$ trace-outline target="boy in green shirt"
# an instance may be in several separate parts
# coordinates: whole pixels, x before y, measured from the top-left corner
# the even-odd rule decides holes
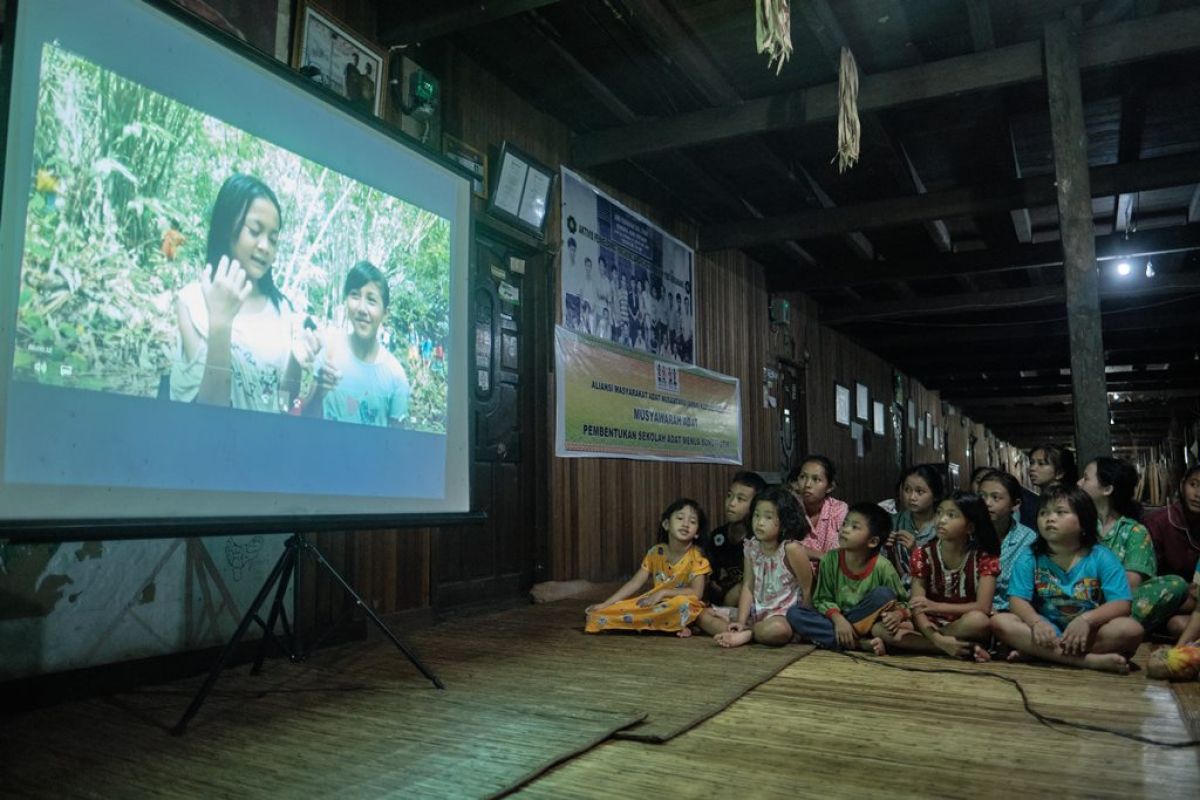
[[[840,532],[838,549],[827,552],[820,562],[812,609],[794,605],[787,613],[788,620],[798,637],[828,649],[853,649],[859,646],[861,638],[867,636],[881,613],[897,601],[906,598],[902,582],[891,562],[878,555],[891,530],[891,518],[884,510],[872,503],[860,503],[850,507]]]

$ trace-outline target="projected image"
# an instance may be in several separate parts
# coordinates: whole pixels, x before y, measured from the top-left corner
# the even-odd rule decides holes
[[[451,223],[446,219],[324,167],[112,73],[53,45],[44,45],[18,310],[13,376],[22,381],[150,398],[445,433]]]

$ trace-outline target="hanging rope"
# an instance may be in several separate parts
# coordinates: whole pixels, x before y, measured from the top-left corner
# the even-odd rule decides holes
[[[755,0],[756,22],[756,41],[758,54],[767,53],[769,57],[768,68],[775,67],[777,76],[781,71],[783,66],[790,56],[793,49],[790,34],[790,13],[789,0]]]
[[[861,130],[857,107],[859,86],[857,65],[849,48],[842,47],[839,71],[838,109],[838,149],[834,160],[838,162],[839,173],[843,173],[857,162],[860,152]]]

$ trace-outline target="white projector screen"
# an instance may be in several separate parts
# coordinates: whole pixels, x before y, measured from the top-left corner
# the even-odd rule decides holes
[[[401,142],[370,120],[325,99],[323,91],[247,48],[231,47],[157,3],[134,0],[24,0],[10,4],[5,46],[6,131],[0,232],[0,533],[79,537],[82,525],[141,529],[140,535],[179,535],[181,529],[227,523],[288,529],[389,526],[466,515],[470,511],[466,300],[471,242],[469,179]]]

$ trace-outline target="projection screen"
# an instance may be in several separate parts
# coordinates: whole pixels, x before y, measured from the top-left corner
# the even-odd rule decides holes
[[[5,46],[6,132],[0,224],[0,527],[18,529],[86,524],[147,526],[175,536],[182,527],[237,520],[294,529],[357,521],[361,528],[403,524],[405,517],[469,513],[469,420],[465,357],[471,187],[467,177],[394,138],[379,122],[326,98],[324,90],[250,50],[218,40],[168,7],[140,0],[27,0],[10,4]]]

